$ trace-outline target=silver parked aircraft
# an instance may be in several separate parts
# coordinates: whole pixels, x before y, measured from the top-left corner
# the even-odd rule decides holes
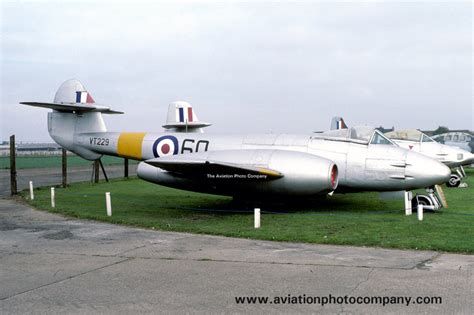
[[[474,154],[460,148],[446,145],[437,142],[424,133],[416,129],[409,129],[407,130],[398,130],[385,133],[384,135],[400,147],[414,151],[435,159],[441,162],[451,168],[459,168],[458,174],[452,173],[449,180],[446,184],[449,187],[456,187],[460,185],[461,178],[466,175],[462,166],[469,165],[474,162]],[[342,117],[334,117],[331,123],[331,129],[335,129],[348,128]]]
[[[120,156],[140,161],[137,172],[140,178],[157,184],[186,190],[234,196],[290,196],[307,197],[335,192],[366,191],[407,191],[443,183],[449,179],[450,171],[444,164],[423,155],[397,146],[377,130],[367,127],[357,127],[314,134],[291,135],[287,134],[261,134],[231,135],[202,133],[202,128],[209,125],[198,120],[191,106],[185,102],[175,102],[170,104],[164,133],[145,133],[111,132],[107,131],[102,115],[121,113],[97,104],[79,81],[70,79],[61,85],[52,103],[26,102],[20,104],[54,109],[48,115],[48,129],[51,136],[58,144],[88,160],[97,160],[103,155]]]
[[[449,187],[457,187],[460,185],[462,178],[467,175],[462,167],[474,163],[474,154],[461,148],[439,143],[421,131],[414,129],[409,130],[399,130],[386,133],[384,134],[391,139],[401,147],[407,148],[431,157],[436,159],[450,167],[456,169],[456,173],[452,173],[449,180],[446,184]]]
[[[446,145],[437,142],[421,131],[414,129],[408,130],[398,130],[385,133],[386,136],[402,147],[416,151],[436,159],[452,168],[470,164],[474,162],[474,155],[468,151],[464,150],[460,148]]]
[[[464,132],[449,132],[447,133],[439,134],[432,137],[435,141],[449,146],[458,147],[467,151],[474,153],[474,136],[468,133]]]

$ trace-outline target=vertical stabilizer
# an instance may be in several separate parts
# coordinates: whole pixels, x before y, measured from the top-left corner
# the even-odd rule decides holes
[[[169,104],[166,124],[162,126],[168,130],[175,132],[203,132],[202,128],[212,125],[211,124],[199,121],[192,107],[189,103],[182,101],[177,101]]]
[[[344,121],[342,117],[337,116],[332,118],[330,129],[333,130],[347,129],[348,128]]]
[[[55,95],[54,103],[61,104],[91,104],[95,103],[95,102],[91,95],[85,88],[80,81],[74,79],[70,79],[61,84]]]

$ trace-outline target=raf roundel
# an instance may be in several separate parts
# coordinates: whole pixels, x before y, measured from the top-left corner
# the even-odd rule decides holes
[[[153,153],[155,157],[162,157],[172,155],[176,155],[178,152],[178,142],[176,137],[172,136],[162,136],[155,141],[153,145]]]

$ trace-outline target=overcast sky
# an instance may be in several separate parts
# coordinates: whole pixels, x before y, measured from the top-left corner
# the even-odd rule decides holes
[[[47,132],[46,115],[47,110],[18,105],[19,101],[52,101],[59,85],[67,79],[77,78],[85,85],[96,101],[127,113],[105,117],[109,131],[161,131],[166,118],[168,104],[176,99],[191,102],[200,120],[215,124],[206,132],[277,132],[302,133],[328,129],[332,115],[343,115],[348,124],[367,124],[387,127],[433,129],[440,125],[456,128],[474,129],[472,65],[472,2],[415,3],[407,2],[292,3],[270,2],[236,2],[221,4],[213,2],[189,2],[157,4],[133,1],[123,3],[94,1],[81,3],[1,1],[1,85],[0,140],[6,140],[10,134],[16,134],[19,141],[51,141]]]

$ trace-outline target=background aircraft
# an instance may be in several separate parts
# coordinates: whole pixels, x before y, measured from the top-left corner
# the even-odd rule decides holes
[[[391,139],[401,147],[408,148],[434,158],[446,164],[448,167],[456,169],[456,173],[452,173],[449,180],[446,184],[449,187],[457,187],[460,185],[462,178],[467,175],[464,171],[463,166],[469,165],[474,162],[474,154],[459,147],[439,143],[419,130],[413,129],[409,130],[401,130],[385,133],[385,135]]]
[[[449,187],[456,187],[460,185],[461,179],[466,174],[461,166],[473,164],[474,160],[474,154],[471,153],[458,147],[454,147],[438,143],[421,131],[414,129],[410,129],[408,130],[398,130],[385,133],[387,137],[399,146],[423,154],[439,161],[445,164],[449,167],[458,169],[457,173],[452,173],[449,180],[446,184]],[[340,125],[346,125],[341,117],[334,117],[331,123],[331,128],[336,128]]]
[[[458,147],[467,151],[474,153],[474,136],[468,133],[464,132],[450,132],[441,134],[432,137],[434,140],[440,143],[451,146]]]
[[[100,159],[102,155],[114,155],[144,161],[139,164],[137,173],[140,178],[155,183],[181,189],[239,197],[244,196],[287,196],[308,197],[335,192],[365,191],[405,191],[425,187],[431,187],[449,180],[450,170],[444,164],[418,153],[398,147],[377,130],[367,127],[358,127],[315,134],[296,135],[282,134],[214,135],[200,132],[210,124],[199,122],[191,106],[185,102],[175,102],[170,104],[164,133],[149,133],[107,132],[102,115],[121,113],[104,106],[96,104],[84,86],[77,80],[68,80],[61,85],[52,103],[32,102],[21,102],[23,104],[54,109],[48,115],[48,130],[51,136],[58,144],[88,160]]]

